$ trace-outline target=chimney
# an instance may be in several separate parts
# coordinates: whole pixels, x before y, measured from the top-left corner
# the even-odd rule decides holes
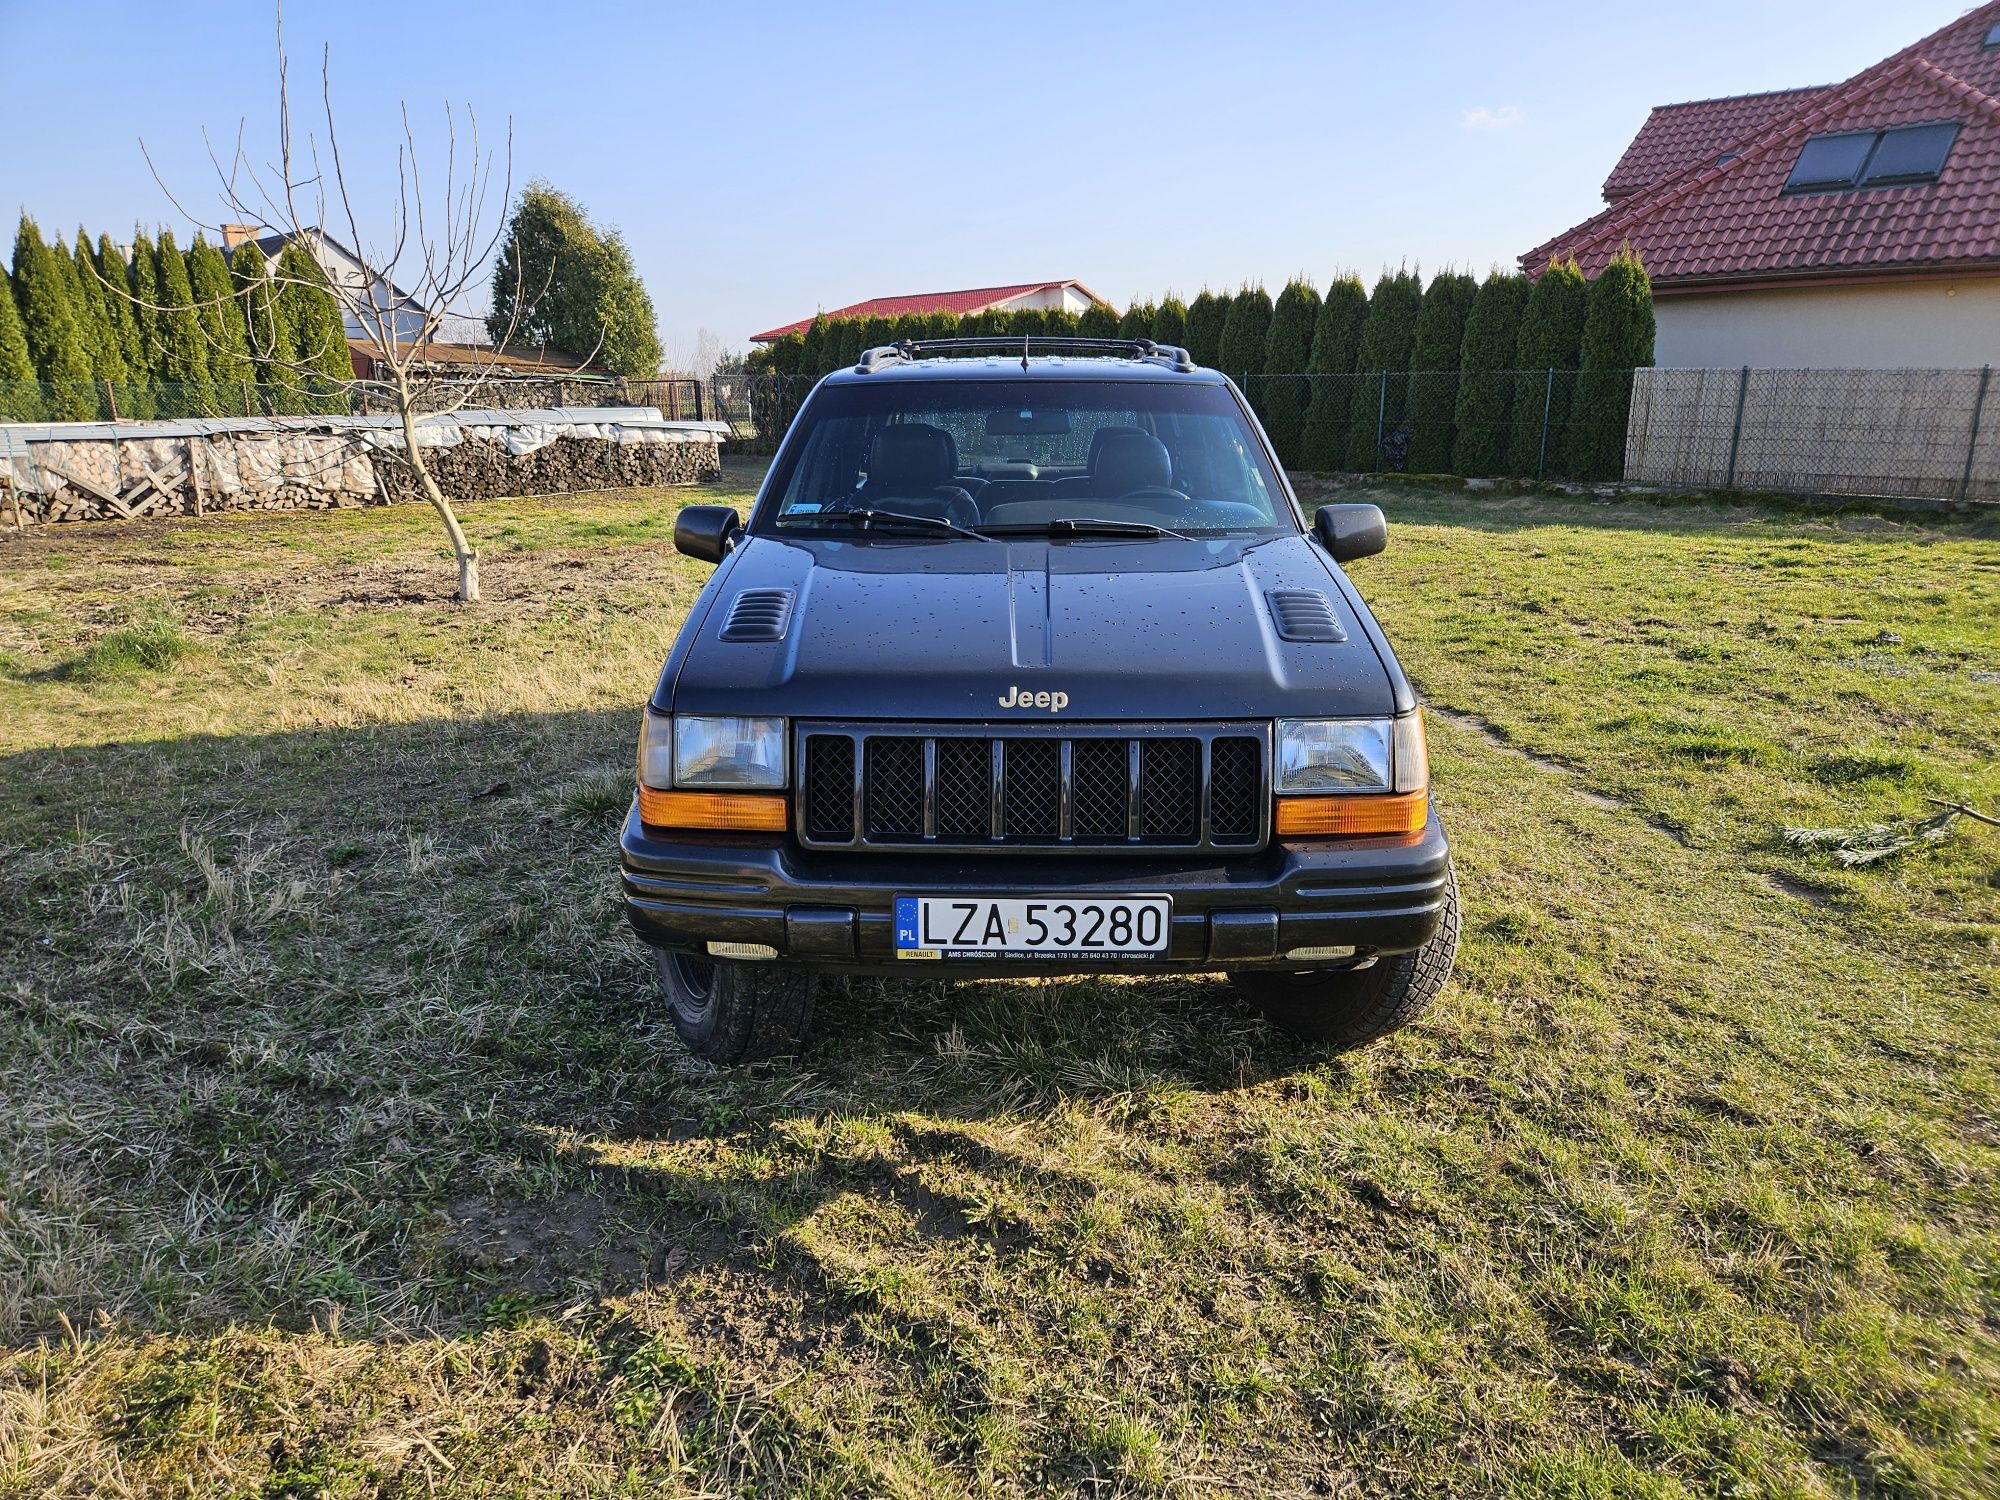
[[[255,237],[259,226],[238,224],[227,224],[220,226],[224,253],[232,252],[241,244]]]

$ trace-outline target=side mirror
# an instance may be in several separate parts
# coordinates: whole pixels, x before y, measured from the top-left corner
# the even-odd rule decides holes
[[[741,529],[741,521],[735,509],[725,505],[695,505],[683,508],[677,516],[674,531],[674,546],[681,554],[710,563],[719,563],[727,553],[734,537]]]
[[[1387,544],[1386,520],[1378,505],[1364,503],[1324,504],[1315,515],[1313,525],[1316,536],[1335,561],[1343,563],[1382,552]]]

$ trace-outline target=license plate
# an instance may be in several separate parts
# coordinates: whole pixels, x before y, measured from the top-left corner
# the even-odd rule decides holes
[[[895,904],[895,947],[899,959],[936,959],[995,955],[1028,958],[1104,958],[1135,954],[1160,954],[1166,950],[1171,918],[1171,899],[1153,895],[998,897],[948,896],[898,897]]]

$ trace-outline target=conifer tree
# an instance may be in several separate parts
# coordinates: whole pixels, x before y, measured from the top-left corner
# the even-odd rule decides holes
[[[346,409],[345,383],[355,378],[342,310],[325,281],[324,273],[310,253],[297,243],[287,243],[279,254],[274,278],[279,282],[280,318],[293,337],[292,360],[300,372],[301,401],[308,412],[336,412]]]
[[[229,259],[231,278],[243,310],[245,348],[256,387],[257,409],[270,415],[295,414],[300,410],[297,373],[290,367],[296,342],[282,317],[283,309],[277,288],[272,283],[264,253],[254,242],[247,240],[239,244]]]
[[[107,234],[100,233],[93,259],[98,291],[102,297],[119,351],[120,362],[135,391],[146,383],[146,362],[135,309],[130,297],[131,281],[126,260]]]
[[[1482,283],[1469,309],[1461,350],[1459,391],[1454,416],[1456,431],[1452,470],[1457,474],[1478,477],[1498,475],[1505,468],[1509,421],[1514,391],[1513,365],[1519,320],[1530,288],[1526,277],[1494,269]]]
[[[1574,259],[1551,263],[1535,281],[1524,308],[1517,334],[1515,361],[1517,380],[1508,455],[1510,473],[1535,476],[1561,460],[1564,443],[1586,309],[1587,283]]]
[[[894,323],[886,317],[875,316],[861,320],[858,332],[859,350],[864,351],[891,343],[894,339]]]
[[[1653,364],[1655,321],[1650,280],[1636,253],[1627,245],[1619,250],[1589,286],[1579,354],[1579,385],[1571,411],[1567,466],[1571,476],[1588,479],[1616,479],[1623,473],[1634,369]]]
[[[842,369],[851,367],[858,363],[862,347],[862,320],[855,318],[834,319],[832,344],[833,368]]]
[[[1356,384],[1354,370],[1369,297],[1358,277],[1350,274],[1337,278],[1326,291],[1316,323],[1307,370],[1315,377],[1303,421],[1300,463],[1308,469],[1324,472],[1344,467],[1349,420]]]
[[[63,273],[68,261],[44,243],[35,224],[24,212],[19,225],[13,260],[13,290],[26,344],[39,380],[45,383],[44,404],[46,415],[53,420],[89,420],[97,415],[97,403],[91,376],[91,366],[68,290],[71,278]]]
[[[138,415],[131,409],[123,350],[110,314],[105,287],[100,282],[86,233],[79,228],[65,277],[74,295],[74,304],[99,393],[115,398],[107,402],[101,414],[109,416],[114,408],[122,418]]]
[[[802,336],[799,360],[801,373],[816,381],[828,372],[829,366],[827,345],[828,339],[828,323],[823,314],[816,314]]]
[[[1273,309],[1271,299],[1261,286],[1245,285],[1229,302],[1218,351],[1219,368],[1233,380],[1244,381],[1246,376],[1260,374],[1264,367],[1265,346]]]
[[[44,414],[34,365],[29,352],[14,297],[11,278],[0,274],[0,419],[23,421],[40,420]]]
[[[1077,335],[1079,318],[1077,314],[1064,307],[1047,308],[1043,313],[1044,333],[1053,336],[1071,337]]]
[[[1454,439],[1453,427],[1464,326],[1478,285],[1470,275],[1447,270],[1435,276],[1424,294],[1415,325],[1410,366],[1412,373],[1406,416],[1411,432],[1407,469],[1415,473],[1444,473],[1450,470]]]
[[[1094,303],[1079,316],[1077,332],[1079,337],[1108,339],[1117,337],[1120,318],[1111,308],[1099,303]]]
[[[1263,370],[1270,379],[1261,382],[1264,400],[1261,412],[1266,431],[1283,464],[1298,468],[1303,457],[1300,444],[1306,408],[1310,398],[1309,382],[1304,379],[1321,302],[1318,292],[1302,278],[1293,278],[1276,298],[1266,337]]]
[[[163,406],[169,415],[208,415],[216,410],[208,379],[207,347],[185,262],[170,229],[163,229],[157,242],[156,255],[161,312],[157,324],[161,350],[159,377],[168,390],[163,393]]]
[[[1398,431],[1404,422],[1413,339],[1422,298],[1422,285],[1416,274],[1406,269],[1382,275],[1371,295],[1356,358],[1357,373],[1376,378],[1357,382],[1348,428],[1347,467],[1361,471],[1380,471],[1384,465],[1380,442]]]
[[[1185,345],[1196,365],[1215,368],[1220,364],[1223,331],[1231,308],[1231,298],[1217,296],[1204,288],[1188,307],[1185,323]]]
[[[1185,346],[1187,307],[1178,297],[1170,294],[1159,305],[1155,312],[1150,336],[1156,344],[1167,346]]]
[[[144,381],[158,394],[162,358],[158,309],[160,302],[157,253],[152,241],[141,231],[135,229],[129,272],[132,300],[131,305],[140,343],[140,357],[132,366],[135,377]]]
[[[1115,336],[1122,339],[1148,339],[1152,337],[1152,327],[1158,311],[1154,304],[1135,302],[1131,303],[1118,323]]]
[[[254,393],[249,388],[257,378],[249,347],[242,300],[223,255],[199,231],[186,256],[193,299],[204,337],[206,362],[220,413],[250,415],[257,411]]]

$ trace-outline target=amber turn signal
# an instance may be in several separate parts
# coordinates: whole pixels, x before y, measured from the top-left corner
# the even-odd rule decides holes
[[[641,821],[651,827],[764,832],[783,832],[788,824],[786,800],[783,795],[663,791],[641,785],[638,791]]]
[[[1405,794],[1381,794],[1280,797],[1276,803],[1275,829],[1278,836],[1351,836],[1418,833],[1427,825],[1427,794],[1421,791]]]

